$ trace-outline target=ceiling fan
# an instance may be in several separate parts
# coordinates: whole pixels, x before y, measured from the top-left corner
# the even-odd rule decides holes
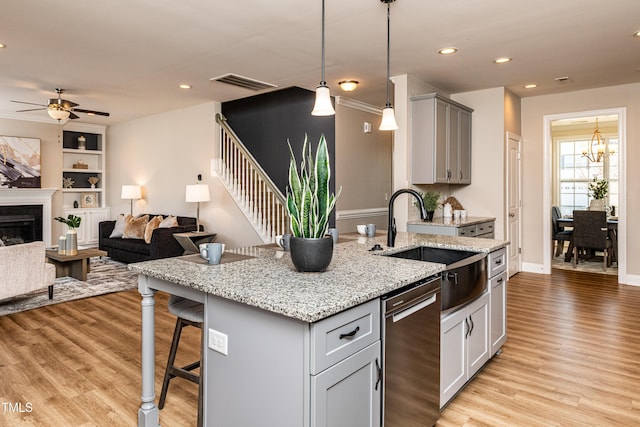
[[[59,121],[67,119],[76,119],[80,117],[74,113],[76,112],[83,113],[90,115],[98,115],[108,117],[109,113],[76,108],[79,104],[61,98],[61,96],[65,91],[65,89],[57,88],[54,90],[58,95],[57,99],[53,98],[48,100],[48,104],[39,104],[21,101],[10,101],[12,102],[40,106],[41,108],[18,110],[16,112],[22,112],[42,110],[47,110],[50,117]]]

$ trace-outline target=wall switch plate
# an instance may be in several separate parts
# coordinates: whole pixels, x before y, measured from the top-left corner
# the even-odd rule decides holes
[[[370,133],[372,132],[371,123],[365,121],[363,124],[363,132],[366,133]]]
[[[220,353],[224,355],[228,355],[228,336],[225,334],[216,330],[209,328],[209,335],[208,346],[210,349]]]

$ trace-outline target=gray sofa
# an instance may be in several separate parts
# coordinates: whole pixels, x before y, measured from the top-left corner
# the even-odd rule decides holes
[[[130,263],[170,257],[181,256],[184,251],[182,247],[173,236],[174,233],[179,233],[192,231],[196,231],[196,218],[177,216],[178,226],[169,228],[158,228],[154,230],[149,244],[146,243],[144,239],[134,239],[110,238],[116,224],[116,220],[99,222],[99,249],[106,251],[113,260]],[[160,214],[148,214],[150,219]],[[168,215],[161,215],[165,217]]]

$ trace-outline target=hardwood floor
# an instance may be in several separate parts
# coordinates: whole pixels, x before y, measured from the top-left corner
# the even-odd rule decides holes
[[[442,413],[437,426],[640,426],[640,338],[638,325],[640,321],[640,287],[618,285],[615,277],[598,274],[554,270],[550,276],[519,272],[508,284],[508,339],[501,354],[494,359]]]
[[[640,426],[640,287],[617,285],[614,276],[555,270],[551,276],[520,272],[508,284],[508,339],[501,354],[492,361],[442,413],[438,426]],[[140,297],[136,290],[65,303],[0,317],[0,426],[136,426],[140,392]],[[181,379],[174,379],[170,387],[165,408],[159,414],[163,426],[194,426],[196,421],[197,385]],[[156,392],[159,393],[175,319],[166,310],[166,295],[158,292],[156,315]],[[198,358],[199,331],[187,327],[181,342],[179,361],[186,363]]]

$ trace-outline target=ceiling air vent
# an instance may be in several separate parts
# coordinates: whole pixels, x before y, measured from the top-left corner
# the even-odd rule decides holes
[[[216,77],[212,78],[211,77],[210,81],[220,82],[252,90],[257,91],[265,89],[277,87],[276,85],[230,73]]]
[[[572,83],[573,81],[570,77],[566,77],[566,76],[564,77],[558,77],[554,79],[557,83],[562,84]]]

